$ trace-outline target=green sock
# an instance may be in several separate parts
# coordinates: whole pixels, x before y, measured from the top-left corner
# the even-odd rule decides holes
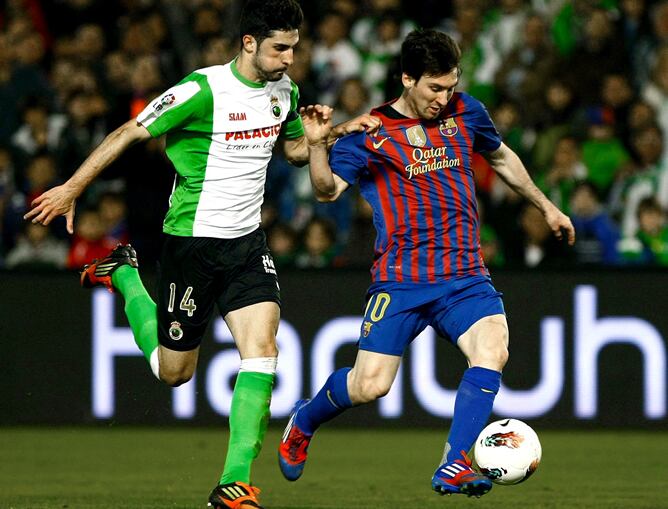
[[[158,347],[157,330],[157,317],[156,306],[144,287],[137,269],[124,264],[112,273],[112,284],[123,296],[125,300],[125,312],[134,335],[135,341],[149,363],[152,352]]]
[[[268,425],[271,394],[275,375],[256,372],[239,372],[235,385],[229,418],[230,436],[227,454],[223,473],[220,479],[220,484],[238,481],[249,483],[251,466],[252,462],[259,454]]]

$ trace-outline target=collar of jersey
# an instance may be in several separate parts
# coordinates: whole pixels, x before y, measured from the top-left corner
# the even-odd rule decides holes
[[[259,82],[254,82],[244,77],[238,70],[236,65],[237,57],[231,63],[231,70],[233,75],[242,83],[252,88],[264,88],[267,82],[257,83]]]

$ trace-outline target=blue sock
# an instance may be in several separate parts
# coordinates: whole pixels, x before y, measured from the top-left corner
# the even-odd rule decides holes
[[[469,452],[479,434],[486,424],[492,411],[493,402],[500,387],[501,373],[490,369],[479,367],[473,367],[466,370],[459,385],[456,397],[453,418],[446,446],[446,456],[443,463],[462,458],[461,451]]]
[[[308,435],[312,435],[320,425],[330,420],[339,415],[352,406],[347,387],[347,376],[351,368],[342,368],[332,373],[320,390],[311,401],[300,409],[296,416],[295,423],[302,432]]]

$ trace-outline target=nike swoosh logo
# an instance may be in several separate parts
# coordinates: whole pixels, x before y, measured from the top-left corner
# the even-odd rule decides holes
[[[374,149],[378,150],[388,139],[388,137],[384,137],[383,139],[377,142],[372,142],[372,145]]]

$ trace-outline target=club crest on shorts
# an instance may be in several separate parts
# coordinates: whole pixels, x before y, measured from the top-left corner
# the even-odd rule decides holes
[[[450,137],[456,135],[458,131],[458,127],[456,123],[454,118],[451,117],[446,119],[439,122],[439,131],[443,136]]]
[[[183,331],[181,327],[181,324],[177,321],[173,321],[170,326],[169,331],[169,335],[172,340],[177,341],[183,338]]]
[[[362,333],[363,337],[368,337],[369,334],[371,330],[373,323],[369,321],[364,321],[363,324],[362,329]]]
[[[410,144],[416,147],[422,147],[426,145],[427,139],[426,133],[421,125],[416,125],[406,130],[406,135]]]
[[[280,118],[282,111],[278,98],[275,96],[271,96],[271,104],[270,106],[272,115],[277,119]]]

